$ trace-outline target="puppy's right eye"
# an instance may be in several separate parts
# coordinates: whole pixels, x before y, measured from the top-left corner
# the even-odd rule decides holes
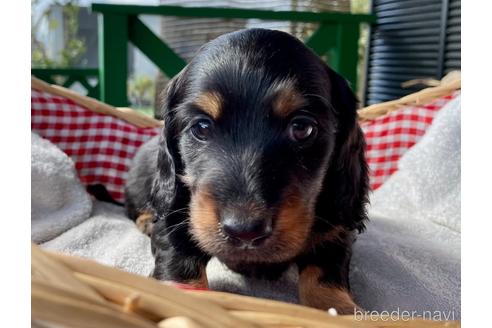
[[[206,141],[209,137],[211,133],[212,129],[212,123],[210,120],[206,119],[200,119],[194,123],[191,128],[191,132],[193,136],[197,139],[201,141]]]
[[[288,128],[288,132],[289,138],[293,141],[298,142],[302,142],[306,141],[311,138],[315,137],[317,130],[317,125],[316,121],[312,118],[308,116],[304,115],[298,115],[292,119],[290,123]]]

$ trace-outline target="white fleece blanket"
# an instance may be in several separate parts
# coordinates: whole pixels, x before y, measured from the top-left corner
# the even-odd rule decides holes
[[[355,244],[351,276],[352,290],[358,303],[367,310],[453,311],[457,320],[460,314],[460,96],[441,110],[436,117],[432,126],[420,142],[405,154],[399,162],[399,171],[371,196],[370,221],[366,232],[360,235]],[[125,219],[123,208],[91,200],[76,177],[71,160],[49,142],[33,135],[32,140],[32,240],[45,248],[85,257],[138,274],[148,275],[153,267],[149,238],[140,233],[131,221]],[[272,283],[244,278],[229,271],[217,260],[212,260],[207,269],[210,286],[215,289],[297,302],[296,282],[297,276],[296,268],[291,268],[279,281]]]
[[[102,263],[120,268],[138,274],[148,275],[153,268],[153,261],[150,249],[150,239],[138,231],[133,223],[125,217],[123,208],[106,203],[94,201],[80,182],[76,174],[73,161],[56,146],[32,132],[31,141],[31,240],[45,248],[94,259]]]
[[[31,138],[31,240],[37,244],[52,239],[73,227],[81,223],[89,217],[92,209],[92,202],[82,185],[78,181],[73,163],[67,155],[47,140],[43,139],[36,134],[32,133]]]
[[[371,197],[371,205],[369,212],[371,221],[367,226],[367,231],[359,236],[354,249],[351,279],[353,291],[357,300],[362,307],[373,310],[404,310],[421,312],[425,311],[454,311],[455,320],[460,317],[461,279],[461,199],[460,195],[461,185],[461,123],[461,97],[459,96],[440,110],[424,137],[401,158],[398,164],[398,171],[389,178]]]

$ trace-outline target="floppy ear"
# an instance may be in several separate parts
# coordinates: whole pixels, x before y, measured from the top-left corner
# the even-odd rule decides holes
[[[338,121],[334,151],[324,182],[319,202],[325,205],[318,204],[317,209],[325,211],[325,216],[337,221],[351,230],[357,229],[361,232],[365,227],[364,222],[367,218],[366,207],[368,200],[369,183],[368,168],[365,156],[365,142],[363,133],[357,121],[357,100],[345,79],[331,69],[327,68],[331,87],[330,91],[331,103]]]
[[[151,193],[151,204],[158,219],[165,217],[169,211],[179,203],[182,198],[189,197],[187,187],[176,177],[183,172],[183,165],[179,151],[178,145],[179,137],[179,131],[176,125],[175,114],[175,110],[182,101],[184,96],[184,70],[169,82],[165,92],[165,98],[163,110],[164,127],[160,135],[157,165],[157,171],[154,180]]]

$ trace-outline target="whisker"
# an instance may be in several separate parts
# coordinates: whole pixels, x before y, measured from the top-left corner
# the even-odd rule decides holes
[[[170,236],[170,235],[174,233],[180,228],[184,226],[189,223],[189,219],[186,219],[176,224],[168,226],[165,230],[166,232],[167,233],[163,236],[162,237],[166,238]]]
[[[168,217],[177,213],[183,212],[184,211],[188,211],[189,209],[189,207],[183,207],[185,208],[178,209],[168,213],[166,213],[165,217]]]
[[[323,218],[319,216],[318,216],[313,217],[317,220],[321,221],[321,222],[325,223],[334,228],[336,227],[336,225],[326,219]]]

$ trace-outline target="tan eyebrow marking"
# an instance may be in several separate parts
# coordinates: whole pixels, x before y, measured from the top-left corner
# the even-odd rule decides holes
[[[273,109],[274,113],[281,117],[286,117],[294,111],[306,105],[307,101],[295,88],[293,81],[287,80],[288,81],[283,81],[274,86],[275,94],[273,104]]]
[[[218,92],[212,91],[201,93],[194,102],[197,106],[214,119],[216,119],[220,116],[222,109],[223,100],[221,95]]]

